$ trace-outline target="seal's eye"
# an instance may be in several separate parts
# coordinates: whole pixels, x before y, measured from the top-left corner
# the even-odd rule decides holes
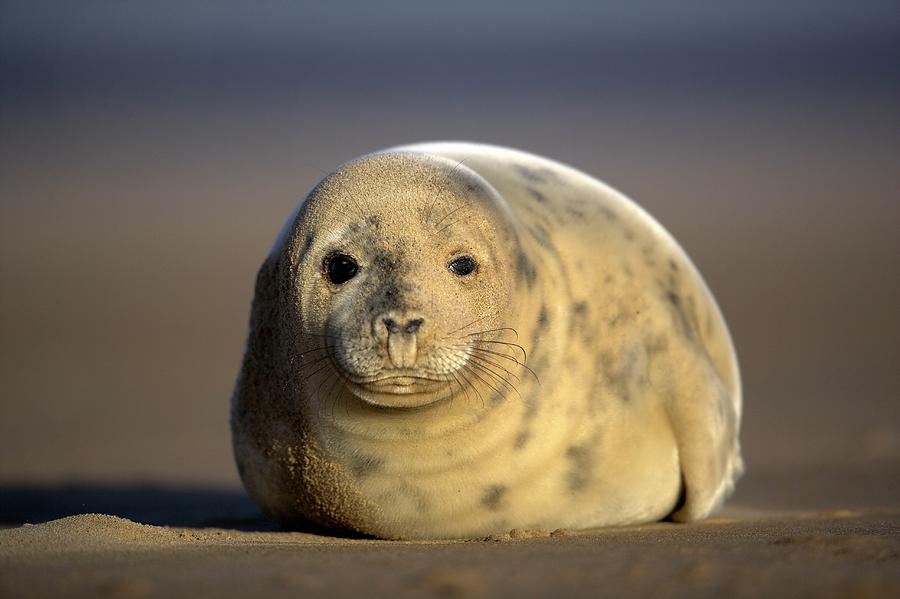
[[[349,255],[337,253],[330,256],[324,261],[324,269],[330,281],[336,284],[342,284],[351,279],[358,273],[358,263]]]
[[[477,267],[475,260],[469,256],[462,256],[455,259],[448,264],[448,267],[450,271],[459,276],[465,276],[474,272]]]

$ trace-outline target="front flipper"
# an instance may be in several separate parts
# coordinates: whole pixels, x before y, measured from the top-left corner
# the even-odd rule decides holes
[[[686,349],[666,377],[670,393],[668,412],[676,439],[683,482],[683,501],[670,517],[676,521],[690,521],[704,518],[721,505],[734,488],[734,484],[744,469],[737,435],[738,431],[740,398],[733,395],[740,393],[740,389],[728,389],[704,352]]]

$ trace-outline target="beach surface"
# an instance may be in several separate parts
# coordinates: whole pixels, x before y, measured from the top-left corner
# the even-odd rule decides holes
[[[4,517],[42,520],[80,505],[84,510],[94,506],[131,517],[89,513],[0,530],[0,597],[148,597],[195,596],[246,597],[264,591],[267,597],[437,596],[442,597],[598,597],[723,597],[892,597],[900,585],[900,493],[896,463],[880,463],[865,468],[827,469],[818,473],[796,470],[748,477],[736,499],[710,520],[689,524],[662,523],[587,531],[512,531],[485,539],[420,542],[389,541],[333,536],[323,532],[284,532],[262,516],[241,491],[111,487],[7,488]]]

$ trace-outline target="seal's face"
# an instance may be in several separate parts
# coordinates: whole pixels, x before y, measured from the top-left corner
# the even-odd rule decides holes
[[[491,376],[486,370],[498,371],[490,334],[506,325],[512,311],[515,253],[501,254],[496,248],[518,248],[513,227],[502,200],[486,181],[460,164],[415,154],[380,154],[347,165],[331,175],[311,192],[292,227],[286,249],[294,266],[291,287],[301,361],[297,366],[312,399],[322,401],[342,387],[369,405],[393,408],[418,408],[461,395],[477,380]]]

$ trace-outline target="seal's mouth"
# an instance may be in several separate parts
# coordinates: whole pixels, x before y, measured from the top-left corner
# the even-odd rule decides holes
[[[438,386],[440,382],[413,376],[401,376],[389,376],[370,381],[363,383],[364,387],[382,392],[398,394],[411,394],[429,391]]]
[[[420,408],[446,399],[447,393],[442,392],[446,387],[446,381],[430,379],[406,374],[393,374],[370,380],[357,382],[351,381],[348,386],[355,395],[365,402],[378,407],[399,408]]]

